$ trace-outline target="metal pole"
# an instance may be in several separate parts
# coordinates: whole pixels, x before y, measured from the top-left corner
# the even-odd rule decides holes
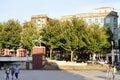
[[[111,41],[112,49],[112,66],[114,63],[114,55],[113,46],[113,44],[114,46],[113,41]]]

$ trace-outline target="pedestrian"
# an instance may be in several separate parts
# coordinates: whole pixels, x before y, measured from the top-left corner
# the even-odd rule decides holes
[[[107,68],[107,74],[108,78],[107,76],[108,80],[112,80],[112,66],[110,64],[106,66]]]
[[[15,72],[15,69],[12,65],[11,70],[11,74],[13,79],[13,76]]]
[[[107,75],[107,79],[109,76],[109,64],[105,64]]]
[[[8,80],[9,79],[10,69],[8,66],[5,70],[6,76],[6,80]]]
[[[19,65],[16,65],[15,70],[15,76],[17,80],[18,78],[19,70],[20,70],[18,66]]]
[[[112,68],[113,80],[116,80],[115,73],[116,75],[116,67],[114,66],[112,66]]]

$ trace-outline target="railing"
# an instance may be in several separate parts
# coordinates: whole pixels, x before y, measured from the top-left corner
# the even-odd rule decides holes
[[[32,61],[32,57],[0,57],[0,61]]]

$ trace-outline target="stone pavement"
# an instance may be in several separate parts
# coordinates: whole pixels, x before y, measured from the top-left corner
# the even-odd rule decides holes
[[[106,73],[107,75],[106,71],[100,70],[102,71],[98,70],[87,70],[89,71],[85,70],[79,70],[77,71],[73,70],[75,71],[69,70],[64,71],[66,70],[62,71],[63,70],[21,70],[19,75],[19,79],[17,80],[107,80],[107,76]],[[0,80],[5,80],[6,74],[5,76],[5,72],[4,70],[0,70]],[[120,72],[119,72],[115,75],[117,75],[117,80],[120,80]],[[12,80],[11,78],[11,74],[10,76],[10,79],[8,80]],[[15,78],[14,80],[16,80]]]

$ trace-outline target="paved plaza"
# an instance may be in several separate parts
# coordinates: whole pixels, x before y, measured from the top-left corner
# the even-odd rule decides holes
[[[19,75],[19,79],[17,80],[107,80],[107,75],[106,71],[102,71],[98,70],[97,71],[93,70],[87,70],[89,71],[85,70],[73,71],[69,70],[65,71],[59,70],[21,70]],[[5,72],[4,70],[0,70],[0,80],[5,80],[6,74],[5,76]],[[117,75],[117,80],[120,80],[120,72],[119,72],[115,75]],[[12,80],[11,78],[11,74],[10,76],[10,79],[8,80]],[[15,78],[14,80],[16,80]]]

